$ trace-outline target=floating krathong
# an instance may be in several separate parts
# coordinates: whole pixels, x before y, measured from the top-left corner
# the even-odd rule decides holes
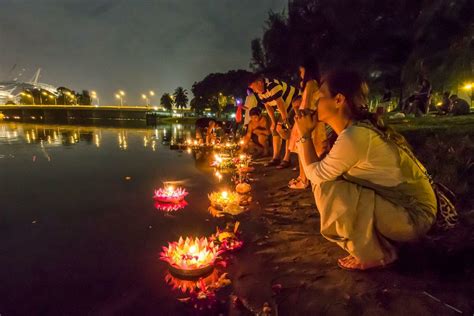
[[[208,195],[210,202],[211,200],[211,205],[208,209],[211,214],[215,217],[221,217],[226,215],[231,215],[235,216],[245,211],[240,205],[240,196],[235,192],[230,192],[225,191],[221,192],[214,192]]]
[[[247,183],[241,182],[243,183],[238,183],[236,186],[236,192],[242,195],[250,193],[250,192],[252,188],[250,187],[252,186]]]
[[[212,236],[213,242],[219,246],[220,251],[225,252],[232,251],[240,249],[243,245],[243,241],[237,236],[239,235],[238,228],[241,222],[237,222],[233,224],[229,222],[224,230],[216,229],[216,234]]]
[[[178,188],[174,188],[173,186],[169,185],[164,188],[162,188],[155,190],[154,200],[159,202],[166,203],[179,203],[183,201],[184,199],[188,194],[188,193],[185,189],[180,187]]]
[[[235,163],[234,162],[230,157],[223,155],[216,154],[214,157],[214,161],[210,165],[218,169],[222,169],[233,168],[235,167]]]
[[[231,204],[237,204],[238,206],[239,201],[239,197],[237,193],[235,192],[221,191],[223,192],[213,192],[208,195],[208,197],[210,201],[212,206],[217,207],[222,209]]]
[[[168,213],[175,212],[182,209],[189,204],[184,200],[183,201],[176,203],[171,203],[155,202],[155,208],[160,211],[166,212]]]
[[[169,264],[169,271],[176,276],[184,278],[194,278],[206,275],[212,272],[216,260],[219,254],[219,247],[205,237],[192,239],[190,238],[183,239],[181,236],[177,242],[169,243],[168,247],[163,247],[163,250],[161,254],[161,259]]]
[[[242,174],[248,173],[254,171],[254,168],[250,166],[251,160],[251,156],[243,154],[242,154],[238,156],[240,157],[234,158],[234,162],[237,167],[237,173],[238,171],[240,177],[242,177]]]

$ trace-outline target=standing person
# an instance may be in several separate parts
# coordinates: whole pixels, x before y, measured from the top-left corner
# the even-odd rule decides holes
[[[255,75],[251,79],[249,86],[257,95],[258,99],[263,103],[267,111],[271,121],[271,126],[273,146],[273,156],[271,161],[266,164],[266,166],[277,166],[277,168],[288,168],[290,165],[290,152],[287,150],[289,141],[286,141],[284,159],[280,161],[280,155],[282,140],[289,138],[290,126],[290,122],[294,115],[291,105],[292,101],[298,96],[298,89],[282,81],[274,79],[272,80],[259,75]]]
[[[437,211],[437,201],[425,169],[410,150],[403,136],[386,127],[369,112],[367,106],[368,87],[357,73],[345,70],[329,72],[322,80],[319,95],[317,115],[308,115],[304,112],[295,119],[301,136],[299,148],[306,174],[312,183],[317,207],[321,215],[321,232],[324,237],[336,243],[350,254],[346,257],[338,260],[340,268],[352,270],[365,270],[384,267],[397,259],[397,251],[395,243],[415,240],[426,234],[434,222]],[[339,136],[330,152],[319,162],[314,147],[309,140],[318,120],[328,123]]]
[[[300,84],[301,97],[292,103],[297,116],[301,110],[306,110],[315,111],[317,107],[317,93],[319,86],[319,82],[320,78],[319,69],[316,62],[312,59],[306,59],[299,68]],[[319,123],[317,128],[314,129],[312,135],[313,144],[318,155],[320,158],[328,148],[327,136],[324,123]],[[290,180],[288,187],[291,189],[305,189],[309,187],[310,183],[306,176],[299,156],[298,155],[299,169],[299,175],[297,178]],[[296,142],[300,137],[297,126],[295,124],[292,129],[289,144],[289,148],[291,152],[295,152],[298,156],[297,144]]]

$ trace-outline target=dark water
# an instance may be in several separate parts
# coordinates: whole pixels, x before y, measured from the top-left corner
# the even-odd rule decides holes
[[[181,236],[204,236],[214,232],[216,224],[207,211],[207,193],[219,188],[218,181],[204,165],[201,169],[187,152],[172,151],[161,142],[175,138],[187,138],[192,131],[180,125],[159,127],[155,129],[118,129],[110,128],[31,125],[0,122],[0,315],[101,315],[105,314],[138,315],[180,314],[181,310],[175,294],[164,281],[166,265],[158,259],[161,247]],[[189,205],[182,211],[170,216],[156,210],[152,198],[154,188],[161,186],[163,181],[181,180],[190,193],[187,199]]]

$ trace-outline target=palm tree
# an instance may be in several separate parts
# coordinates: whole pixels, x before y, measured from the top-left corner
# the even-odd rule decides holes
[[[186,108],[187,106],[188,101],[187,90],[186,90],[181,87],[177,87],[174,93],[175,103],[178,109],[179,108]]]
[[[173,100],[169,93],[164,93],[161,98],[160,101],[161,106],[165,108],[167,111],[171,111],[173,106]]]

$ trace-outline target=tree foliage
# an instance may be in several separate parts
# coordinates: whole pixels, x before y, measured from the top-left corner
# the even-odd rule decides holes
[[[248,79],[250,72],[243,70],[233,70],[226,73],[213,73],[205,77],[202,81],[193,83],[192,92],[194,96],[193,100],[191,102],[191,108],[197,113],[202,113],[206,108],[210,108],[213,112],[220,113],[228,104],[232,104],[236,98],[244,98]]]
[[[181,87],[177,87],[174,93],[174,101],[177,108],[183,108],[183,109],[187,107],[188,101],[187,90],[186,90]]]
[[[472,75],[474,36],[474,2],[470,0],[447,1],[443,0],[430,1],[418,0],[356,0],[352,1],[336,0],[289,0],[288,14],[269,12],[261,40],[255,39],[251,42],[252,57],[251,64],[254,69],[266,71],[270,74],[284,79],[293,77],[300,63],[310,56],[317,60],[322,71],[338,67],[350,67],[361,71],[371,82],[371,86],[377,91],[388,85],[394,88],[412,87],[419,75],[427,75],[435,86],[445,86],[456,78],[460,81]]]
[[[173,100],[170,94],[169,93],[165,93],[161,96],[160,101],[160,105],[168,111],[171,111],[173,107]]]

